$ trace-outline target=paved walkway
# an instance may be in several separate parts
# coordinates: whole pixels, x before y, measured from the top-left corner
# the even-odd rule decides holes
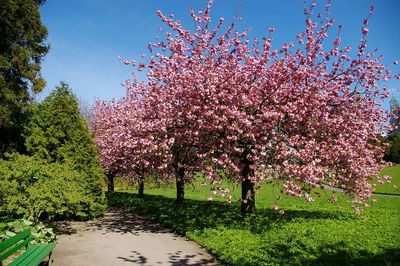
[[[70,266],[79,265],[130,265],[217,265],[219,264],[201,247],[195,243],[177,235],[162,227],[156,224],[151,223],[136,215],[124,212],[117,209],[109,209],[103,218],[86,222],[67,222],[58,224],[59,231],[58,243],[53,253],[53,265],[66,265]]]

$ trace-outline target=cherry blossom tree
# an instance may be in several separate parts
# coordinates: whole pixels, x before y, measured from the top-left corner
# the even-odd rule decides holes
[[[210,14],[212,0],[205,9],[190,13],[196,25],[194,30],[186,28],[177,20],[158,11],[158,15],[170,30],[165,32],[165,38],[149,45],[149,61],[138,65],[139,70],[146,70],[148,79],[141,92],[145,119],[149,128],[146,138],[151,140],[157,160],[147,162],[167,176],[176,175],[178,203],[183,200],[183,187],[185,180],[189,180],[195,171],[204,171],[215,184],[219,182],[221,169],[228,177],[242,184],[241,212],[251,212],[255,211],[255,199],[254,184],[267,178],[272,178],[283,181],[286,194],[313,201],[310,188],[322,188],[325,183],[342,189],[353,198],[354,208],[358,212],[360,206],[366,206],[373,189],[371,178],[383,183],[378,173],[382,165],[383,148],[379,137],[384,129],[388,113],[381,108],[379,99],[387,97],[387,89],[379,84],[393,77],[390,70],[381,63],[382,57],[366,50],[369,16],[364,20],[360,34],[361,40],[357,50],[342,44],[340,34],[342,26],[333,29],[334,21],[329,12],[330,2],[326,6],[324,14],[315,13],[315,2],[306,10],[305,30],[297,35],[295,41],[283,44],[279,49],[274,49],[272,36],[275,29],[270,27],[266,37],[249,41],[249,30],[238,32],[235,28],[236,18],[225,26],[223,17],[212,25]],[[329,42],[328,33],[334,32],[333,44]],[[127,83],[129,89],[138,87]]]
[[[90,129],[94,136],[94,140],[98,148],[102,166],[106,173],[108,190],[110,192],[114,191],[114,181],[117,174],[124,172],[124,168],[122,162],[124,162],[124,157],[116,138],[119,123],[115,123],[117,115],[117,111],[114,106],[116,102],[97,101],[93,108],[93,115],[90,124]]]
[[[101,161],[104,169],[106,170],[109,181],[109,191],[113,191],[113,183],[116,175],[130,178],[135,177],[138,183],[138,193],[139,197],[143,197],[144,193],[144,180],[145,176],[154,172],[151,168],[156,160],[156,146],[152,141],[153,136],[150,134],[151,126],[145,122],[146,115],[142,112],[144,110],[140,99],[140,95],[132,89],[126,96],[118,101],[114,100],[110,102],[102,101],[97,101],[94,106],[94,118],[91,124],[91,130],[94,134],[94,139],[99,149]],[[150,165],[149,160],[154,162]]]
[[[197,132],[193,131],[196,127],[197,122],[187,116],[191,110],[192,106],[183,103],[178,95],[183,92],[178,87],[175,91],[172,86],[168,90],[164,89],[166,85],[153,81],[146,85],[146,90],[142,92],[142,103],[146,110],[143,120],[147,121],[147,135],[150,145],[144,148],[142,152],[148,154],[150,158],[147,162],[150,168],[157,172],[160,177],[169,182],[175,179],[176,185],[176,202],[180,204],[184,202],[184,188],[186,183],[190,183],[194,177],[194,173],[202,170],[202,161],[198,157],[199,152],[206,148],[199,142],[201,138]],[[151,145],[152,150],[149,149]]]

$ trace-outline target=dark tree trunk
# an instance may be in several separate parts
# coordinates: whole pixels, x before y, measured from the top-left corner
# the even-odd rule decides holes
[[[138,184],[138,196],[139,198],[143,198],[144,196],[144,182],[142,174],[140,177],[139,175]]]
[[[250,166],[250,162],[246,159],[244,162],[242,171],[241,176],[242,174],[242,190],[241,213],[251,213],[255,212],[255,196],[254,185],[255,184],[250,181],[249,177],[252,171],[251,172]]]
[[[108,192],[114,192],[114,184],[115,174],[113,173],[109,173],[105,176],[107,177],[107,182]]]
[[[184,168],[178,168],[177,172],[176,173],[176,188],[177,192],[176,203],[181,204],[183,203],[184,199]]]

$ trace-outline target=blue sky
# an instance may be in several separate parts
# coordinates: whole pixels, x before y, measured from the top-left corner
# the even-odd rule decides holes
[[[37,96],[40,101],[61,81],[68,82],[79,99],[90,104],[97,98],[109,100],[109,99],[122,97],[125,91],[120,83],[130,78],[130,74],[134,69],[117,60],[117,56],[140,61],[140,54],[146,51],[146,44],[155,40],[155,36],[159,35],[158,26],[164,26],[155,13],[159,9],[166,14],[172,13],[186,25],[193,26],[188,11],[190,7],[196,9],[205,7],[206,1],[200,0],[72,0],[66,1],[52,0],[45,3],[41,8],[42,20],[49,30],[48,41],[52,47],[42,63],[42,73],[47,82],[46,90]],[[273,36],[275,46],[294,40],[295,35],[304,29],[303,0],[274,1],[270,0],[215,0],[211,15],[216,20],[221,17],[229,20],[238,9],[243,20],[238,28],[252,27],[252,35],[264,36],[269,26],[273,26],[277,29]],[[400,65],[394,66],[392,62],[400,59],[400,0],[376,0],[375,5],[375,12],[369,23],[369,49],[377,48],[384,57],[385,64],[391,67],[396,73],[400,72]],[[343,24],[342,43],[356,46],[361,36],[360,31],[363,19],[368,15],[370,0],[333,0],[331,12],[335,19],[336,25]],[[389,86],[393,94],[400,100],[400,81],[392,81],[384,85]],[[324,5],[326,1],[320,1],[318,5]]]

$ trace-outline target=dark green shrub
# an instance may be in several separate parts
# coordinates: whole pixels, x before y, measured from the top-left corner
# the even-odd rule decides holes
[[[104,205],[98,202],[97,196],[95,196],[85,188],[89,185],[85,174],[73,169],[70,164],[48,163],[41,159],[17,154],[13,154],[6,160],[0,161],[0,216],[6,218],[28,218],[35,221],[42,220],[73,219],[86,219],[100,215],[104,210]]]
[[[392,162],[398,164],[400,163],[400,133],[396,132],[392,132],[387,138],[387,141],[389,144],[390,145],[385,152],[384,159],[387,161]]]

